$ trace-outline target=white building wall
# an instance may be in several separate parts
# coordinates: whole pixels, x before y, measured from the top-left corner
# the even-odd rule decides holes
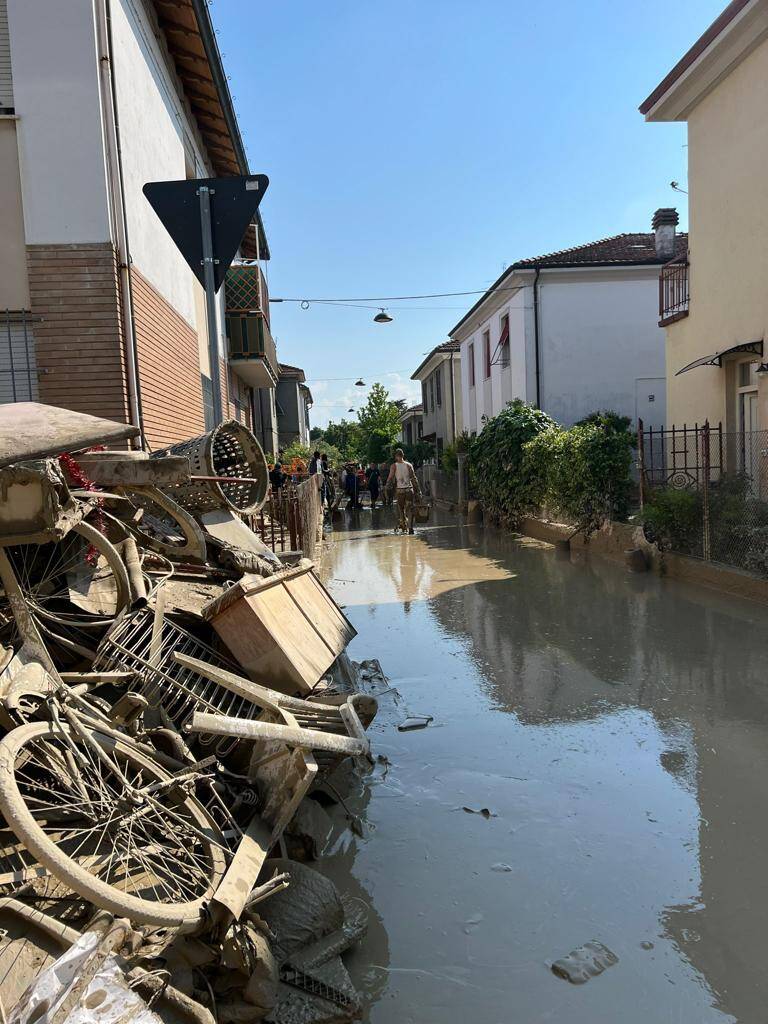
[[[533,400],[527,393],[526,320],[526,308],[531,289],[525,286],[497,310],[477,323],[476,330],[461,343],[461,388],[464,429],[470,433],[480,433],[483,427],[483,415],[489,418],[498,414],[507,403],[517,398]],[[504,315],[509,315],[510,337],[508,366],[501,365],[497,348],[501,333],[501,320]],[[490,344],[492,361],[490,378],[485,378],[485,368],[483,336],[486,330],[490,330]],[[470,387],[469,345],[474,343],[475,387]]]
[[[658,266],[633,270],[550,271],[541,273],[539,285],[541,393],[541,407],[559,423],[569,426],[597,409],[609,409],[636,420],[638,389],[655,393],[653,426],[664,424],[665,335],[658,325]],[[661,378],[658,388],[637,382]]]
[[[132,260],[141,272],[192,326],[198,326],[192,273],[142,192],[145,182],[159,180],[173,180],[209,176],[187,109],[178,94],[175,75],[169,67],[168,58],[158,42],[153,25],[142,0],[120,0],[112,4],[112,24],[116,88],[119,116],[127,218]]]
[[[93,0],[7,0],[14,98],[16,113],[26,244],[56,244],[102,242],[111,238],[99,88],[99,74]]]

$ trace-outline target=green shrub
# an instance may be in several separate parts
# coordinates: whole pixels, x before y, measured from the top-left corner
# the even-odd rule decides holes
[[[386,457],[384,461],[393,461],[395,449],[399,448],[403,449],[406,460],[412,463],[415,467],[419,467],[435,457],[435,446],[430,442],[419,439],[416,443],[410,444],[403,442],[396,442],[390,445]]]
[[[507,405],[503,411],[487,422],[481,434],[473,441],[469,455],[470,478],[475,491],[487,513],[492,517],[513,525],[525,514],[535,508],[537,494],[531,491],[530,483],[523,470],[524,446],[539,434],[555,427],[554,421],[540,410],[517,399]]]
[[[616,430],[598,422],[589,422],[566,430],[555,427],[541,433],[524,446],[523,474],[527,478],[532,499],[563,515],[587,536],[609,519],[624,520],[628,512],[631,483],[630,471],[633,455],[633,434],[626,430]]]
[[[622,415],[610,410],[597,410],[575,424],[577,426],[594,425],[599,427],[608,433],[613,433],[627,436],[628,441],[633,449],[637,447],[637,433],[632,427],[632,422],[630,417]]]
[[[673,550],[684,554],[701,553],[701,544],[703,521],[703,510],[701,494],[696,491],[665,488],[652,491],[639,515],[647,539],[651,542],[655,542],[661,551]]]
[[[441,468],[450,475],[458,471],[458,455],[461,453],[469,454],[473,441],[468,432],[464,431],[452,442],[444,447],[440,460]]]

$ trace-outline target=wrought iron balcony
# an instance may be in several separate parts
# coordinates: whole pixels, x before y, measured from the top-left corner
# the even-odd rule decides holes
[[[683,256],[671,261],[662,267],[659,279],[659,326],[665,326],[689,315],[689,263],[688,256]]]

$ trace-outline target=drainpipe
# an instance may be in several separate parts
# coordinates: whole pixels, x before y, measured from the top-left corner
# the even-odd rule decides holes
[[[450,354],[450,367],[449,365],[450,379],[451,407],[452,439],[454,443],[456,439],[455,397],[454,386],[454,380],[453,363],[454,353],[453,350]]]
[[[124,184],[113,56],[112,24],[109,0],[98,0],[95,5],[100,75],[102,113],[104,125],[113,240],[116,245],[123,319],[129,412],[131,424],[140,428],[140,445],[146,448],[138,374],[138,360],[130,266],[131,262],[129,245]]]
[[[533,288],[534,333],[535,359],[535,373],[536,407],[541,408],[540,352],[539,317],[539,289],[538,285],[540,272],[540,268],[536,267]]]

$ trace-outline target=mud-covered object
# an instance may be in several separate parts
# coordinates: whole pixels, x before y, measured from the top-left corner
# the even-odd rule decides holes
[[[283,837],[290,857],[295,860],[305,861],[314,860],[321,856],[332,827],[331,818],[316,799],[306,798],[300,803],[292,820],[287,826]]]
[[[292,878],[289,888],[268,899],[259,907],[260,915],[275,936],[272,946],[283,979],[294,970],[304,981],[304,985],[280,983],[277,1004],[266,1019],[274,1024],[334,1024],[360,1018],[361,1000],[339,956],[363,937],[367,929],[367,909],[361,901],[341,896],[333,883],[318,872],[297,862],[284,859],[266,861],[263,877],[270,877],[276,872],[288,872]],[[326,992],[325,998],[317,992],[322,989]]]
[[[608,968],[618,963],[618,957],[602,943],[595,939],[572,951],[567,955],[555,961],[551,966],[552,972],[557,976],[574,984],[583,984],[602,973]]]

